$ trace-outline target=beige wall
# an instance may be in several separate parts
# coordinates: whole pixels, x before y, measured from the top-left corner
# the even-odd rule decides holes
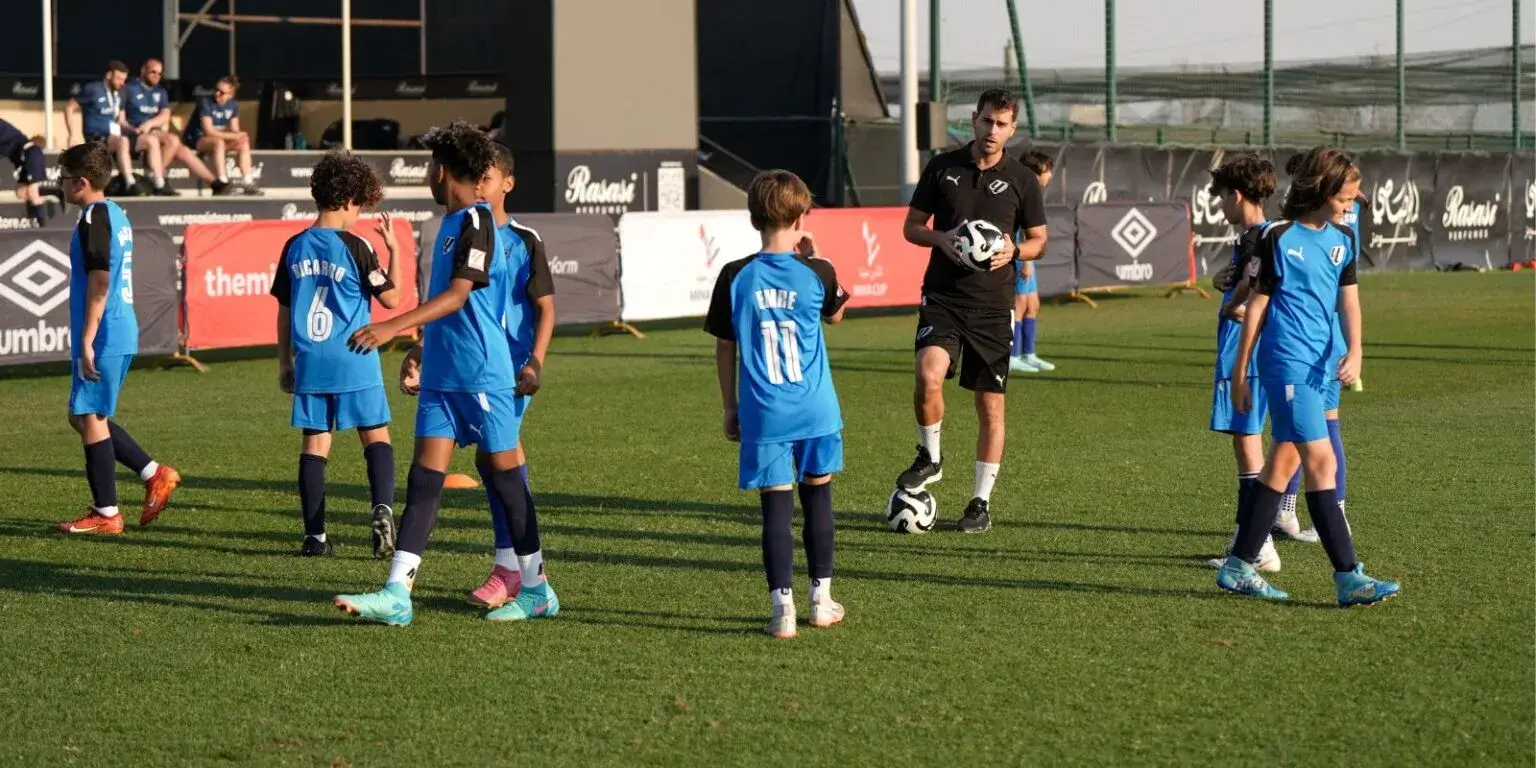
[[[554,51],[555,149],[560,152],[656,149],[694,149],[697,145],[697,117],[695,0],[645,0],[641,2],[614,2],[610,0],[560,0],[554,4]]]

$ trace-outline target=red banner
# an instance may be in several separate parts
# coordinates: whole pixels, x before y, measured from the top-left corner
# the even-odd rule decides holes
[[[899,207],[875,208],[818,209],[806,219],[806,227],[815,238],[819,254],[831,261],[836,269],[840,283],[851,296],[847,306],[852,308],[914,306],[920,302],[922,280],[929,258],[928,250],[908,243],[903,237],[901,229],[908,209]]]
[[[277,301],[269,294],[284,244],[312,223],[304,220],[264,220],[260,221],[188,225],[184,241],[185,270],[184,275],[186,346],[190,350],[276,345]],[[392,317],[417,306],[416,275],[416,248],[410,223],[397,217],[392,224],[399,247],[394,282],[401,290],[401,302],[394,310],[387,310],[374,301],[372,317],[376,320]],[[387,253],[372,217],[363,217],[351,232],[368,240],[383,261]]]

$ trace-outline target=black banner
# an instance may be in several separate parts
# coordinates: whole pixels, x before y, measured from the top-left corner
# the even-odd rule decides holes
[[[1536,259],[1536,158],[1529,154],[1519,153],[1512,157],[1510,174],[1512,206],[1512,229],[1509,250],[1509,263],[1526,263]]]
[[[1191,278],[1189,265],[1190,229],[1188,212],[1181,203],[1154,203],[1135,205],[1106,203],[1101,205],[1084,205],[1077,209],[1078,282],[1082,290],[1119,286],[1185,283]]]
[[[353,100],[411,100],[428,99],[505,98],[506,91],[501,75],[446,75],[403,78],[364,77],[352,79]],[[341,101],[342,87],[340,80],[319,79],[279,80],[301,100],[320,101]],[[0,77],[0,96],[9,100],[43,101],[43,79],[39,77],[12,77]],[[173,102],[192,103],[199,98],[212,95],[214,82],[162,80]],[[78,94],[83,85],[98,78],[54,78],[54,98],[58,104]],[[260,98],[264,80],[248,79],[240,83],[236,97],[241,100],[256,100]]]
[[[1052,204],[1046,206],[1046,213],[1048,237],[1045,252],[1034,264],[1038,285],[1038,292],[1041,297],[1064,296],[1075,291],[1078,285],[1076,270],[1077,254],[1076,212],[1073,206]]]
[[[697,179],[696,152],[681,150],[643,152],[563,153],[556,155],[554,167],[556,192],[553,209],[558,212],[618,215],[631,211],[682,211],[687,209],[690,179]]]
[[[69,282],[71,266],[69,255],[71,229],[47,229],[43,230],[0,232],[0,366],[70,360]],[[132,296],[140,334],[140,355],[165,355],[176,351],[178,341],[177,314],[180,305],[176,266],[177,250],[167,232],[155,229],[135,229],[132,256]]]
[[[292,188],[308,188],[314,164],[325,154],[320,151],[254,151],[252,155],[252,180],[269,189]],[[352,153],[372,164],[386,187],[426,187],[430,152],[402,150],[398,151],[356,151]],[[166,170],[166,179],[185,196],[194,194],[197,184],[184,164],[176,163]],[[59,172],[57,164],[58,151],[46,153],[49,180],[57,182]],[[241,179],[235,156],[226,156],[226,176],[233,180]],[[147,177],[148,171],[137,155],[135,159],[135,173]]]
[[[534,230],[544,245],[546,258],[554,281],[557,325],[606,323],[618,318],[620,305],[619,260],[618,238],[613,218],[598,214],[517,214],[514,219],[521,225]],[[433,249],[441,222],[438,217],[421,224],[421,246],[418,250],[419,300],[424,301],[434,254]]]
[[[1437,165],[1434,208],[1427,224],[1433,261],[1437,267],[1444,268],[1460,264],[1476,268],[1490,269],[1506,266],[1510,229],[1510,221],[1509,156],[1446,156]]]
[[[1433,155],[1386,153],[1362,153],[1358,158],[1362,173],[1361,193],[1369,200],[1369,208],[1361,211],[1361,226],[1363,263],[1370,268],[1395,270],[1428,269],[1434,266],[1427,240],[1427,220],[1434,194],[1435,162]]]
[[[1229,224],[1221,208],[1220,198],[1210,195],[1210,169],[1232,157],[1233,153],[1221,151],[1177,149],[1169,151],[1170,161],[1170,200],[1186,204],[1189,208],[1195,248],[1197,277],[1205,277],[1224,266],[1230,252],[1230,245],[1238,233],[1237,228]]]

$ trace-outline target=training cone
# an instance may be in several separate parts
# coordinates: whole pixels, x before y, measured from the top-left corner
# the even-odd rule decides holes
[[[454,473],[446,476],[443,487],[446,489],[475,489],[480,487],[478,480],[468,475],[460,473]]]

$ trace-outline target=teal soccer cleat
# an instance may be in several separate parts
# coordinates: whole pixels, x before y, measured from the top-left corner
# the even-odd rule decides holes
[[[517,621],[554,616],[558,614],[560,607],[559,600],[550,584],[546,581],[536,586],[524,585],[515,598],[501,607],[486,614],[485,619],[489,621]]]
[[[393,626],[406,626],[411,623],[413,616],[411,596],[405,585],[397,582],[387,582],[381,590],[372,593],[336,596],[333,601],[338,608],[363,620]]]
[[[1251,565],[1235,556],[1229,556],[1218,573],[1217,584],[1221,589],[1257,599],[1276,601],[1288,600],[1288,594],[1272,586],[1259,575]]]
[[[1400,593],[1400,585],[1394,582],[1375,579],[1364,573],[1363,564],[1357,562],[1355,568],[1348,572],[1339,572],[1334,575],[1337,591],[1339,607],[1349,607],[1357,605],[1370,605],[1387,599]]]

